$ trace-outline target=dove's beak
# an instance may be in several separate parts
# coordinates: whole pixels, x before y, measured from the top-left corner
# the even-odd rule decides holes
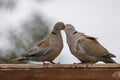
[[[62,30],[66,31],[66,27]]]

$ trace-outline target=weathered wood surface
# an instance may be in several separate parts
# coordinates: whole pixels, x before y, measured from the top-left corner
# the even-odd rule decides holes
[[[68,80],[66,79],[71,80],[120,80],[120,64],[95,64],[86,66],[85,64],[51,64],[47,66],[49,67],[45,67],[41,64],[0,64],[0,80]]]

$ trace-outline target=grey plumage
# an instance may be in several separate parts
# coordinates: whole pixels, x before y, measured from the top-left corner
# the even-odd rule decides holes
[[[74,27],[70,24],[66,24],[66,28],[64,30],[66,34],[67,38],[67,42],[69,46],[71,53],[83,63],[95,63],[99,61],[102,61],[106,63],[117,63],[110,57],[114,57],[116,56],[110,53],[109,52],[109,51],[100,44],[97,40],[97,38],[89,36],[83,33],[76,31]]]
[[[19,61],[28,60],[39,61],[44,61],[42,62],[47,61],[48,61],[52,63],[53,63],[52,61],[59,55],[63,47],[63,42],[61,34],[61,32],[59,32],[65,28],[65,26],[63,22],[57,22],[54,27],[50,34],[44,39],[37,44],[32,48],[20,57],[12,60],[8,61],[8,63],[15,63]]]

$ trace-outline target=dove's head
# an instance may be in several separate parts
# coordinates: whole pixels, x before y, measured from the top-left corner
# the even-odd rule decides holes
[[[70,24],[66,24],[66,26],[64,30],[66,34],[72,35],[77,33],[77,32],[74,27],[75,26],[73,26]]]
[[[59,31],[64,29],[65,27],[64,23],[62,22],[57,22],[54,27],[54,30]]]
[[[75,29],[74,26],[73,26],[70,24],[66,24],[65,27],[64,32],[65,30],[67,41],[67,42],[70,48],[73,49],[73,45],[75,45],[76,40],[78,36],[77,32],[78,33]]]

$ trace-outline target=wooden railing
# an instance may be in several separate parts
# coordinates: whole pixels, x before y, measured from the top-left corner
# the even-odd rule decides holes
[[[43,66],[42,64],[0,64],[0,80],[120,80],[120,64],[92,64],[94,65],[88,64],[90,65],[82,64],[51,64],[47,66]]]

